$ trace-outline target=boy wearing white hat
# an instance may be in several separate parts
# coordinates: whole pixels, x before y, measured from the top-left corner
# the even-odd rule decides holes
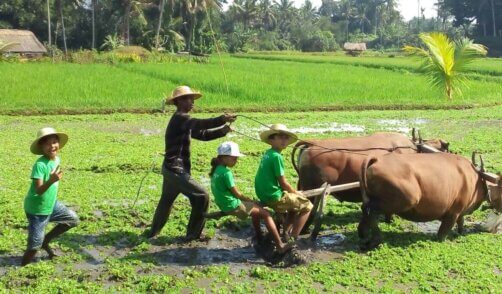
[[[204,214],[207,210],[209,202],[209,195],[205,190],[191,175],[190,147],[192,138],[204,141],[212,140],[225,136],[232,129],[225,123],[235,121],[236,116],[225,114],[218,117],[205,119],[198,119],[190,117],[189,112],[193,109],[195,100],[200,98],[202,94],[193,90],[187,86],[178,86],[167,100],[167,104],[176,105],[176,111],[171,118],[166,129],[165,138],[165,153],[162,169],[163,177],[162,194],[155,212],[150,230],[145,232],[147,238],[153,238],[158,235],[166,223],[175,200],[180,193],[188,197],[192,208],[186,234],[185,241],[200,239],[205,222]]]
[[[289,130],[285,125],[279,124],[274,124],[267,130],[260,134],[260,139],[264,142],[271,145],[271,148],[266,151],[260,163],[255,179],[255,190],[258,197],[263,204],[270,207],[279,213],[286,213],[286,218],[284,228],[285,235],[297,239],[302,229],[306,222],[313,207],[312,203],[304,196],[296,191],[288,182],[285,177],[284,164],[284,160],[281,153],[287,146],[297,141],[297,136]]]
[[[224,142],[218,147],[217,152],[218,156],[212,159],[211,163],[212,167],[210,174],[211,180],[211,190],[214,196],[215,202],[221,211],[228,215],[236,216],[241,219],[246,219],[251,215],[253,225],[257,239],[261,238],[260,220],[263,219],[268,230],[271,234],[273,238],[279,253],[283,253],[291,249],[291,245],[284,244],[280,238],[278,231],[272,218],[267,211],[253,202],[253,200],[246,197],[238,190],[235,184],[233,175],[230,168],[234,167],[237,162],[238,158],[244,156],[240,153],[238,145],[233,142]]]
[[[31,145],[30,151],[34,154],[41,155],[34,164],[31,175],[32,183],[24,201],[24,209],[29,222],[28,229],[28,245],[22,259],[22,266],[32,262],[36,255],[37,251],[41,248],[46,251],[51,259],[56,255],[49,245],[50,241],[62,234],[71,228],[78,225],[79,219],[76,213],[57,200],[59,182],[63,174],[60,168],[60,159],[57,155],[60,149],[64,147],[68,140],[68,136],[64,133],[58,132],[53,128],[47,127],[39,130],[36,138]],[[48,234],[44,236],[44,232],[45,228],[49,222],[53,222],[57,224]]]

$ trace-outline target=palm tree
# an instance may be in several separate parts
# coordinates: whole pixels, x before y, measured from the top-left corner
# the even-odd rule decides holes
[[[354,16],[354,10],[352,5],[351,0],[341,0],[339,6],[340,4],[340,8],[341,18],[345,20],[346,28],[346,41],[350,40],[349,39],[349,27],[351,20]]]
[[[289,25],[294,17],[295,11],[293,6],[294,2],[289,0],[280,0],[275,2],[275,8],[276,8],[279,21],[279,28],[283,36],[284,38],[284,36],[288,30]]]
[[[421,68],[428,77],[432,85],[442,88],[447,98],[451,101],[454,91],[461,93],[459,86],[465,84],[466,78],[461,74],[471,62],[476,58],[487,54],[487,48],[480,44],[476,44],[471,40],[464,38],[457,42],[453,42],[443,33],[434,32],[432,33],[424,33],[420,34],[420,38],[425,45],[425,49],[417,47],[405,46],[403,49],[406,53],[420,57],[424,60]]]
[[[92,22],[92,40],[91,45],[92,49],[95,49],[96,42],[95,33],[95,16],[97,0],[91,0],[92,4],[91,18]]]
[[[487,7],[489,3],[490,5],[492,19],[493,31],[493,37],[495,37],[497,36],[496,29],[496,24],[495,9],[494,0],[484,0],[480,1],[479,9],[481,11],[486,5]]]
[[[50,9],[50,4],[49,0],[47,0],[47,14],[48,30],[48,43],[50,47],[52,45],[51,38],[51,26]]]
[[[222,4],[217,0],[180,0],[181,17],[183,18],[183,24],[185,27],[185,34],[186,32],[185,40],[187,40],[185,50],[190,51],[192,46],[193,40],[194,31],[198,21],[202,21],[201,15],[202,16],[206,15],[207,10],[213,8],[221,10]],[[197,19],[198,15],[201,19]]]
[[[359,23],[361,28],[361,32],[364,34],[365,33],[364,26],[366,24],[370,24],[369,20],[366,15],[366,6],[363,4],[358,6],[356,18],[358,23]]]
[[[264,29],[268,31],[274,28],[277,22],[274,9],[273,10],[272,4],[270,0],[262,0],[260,4],[259,10],[260,16],[262,20],[263,26]]]
[[[134,17],[139,19],[143,23],[147,23],[143,11],[142,6],[146,0],[120,0],[122,8],[123,6],[123,11],[121,20],[122,28],[122,37],[127,45],[130,45],[130,20]]]

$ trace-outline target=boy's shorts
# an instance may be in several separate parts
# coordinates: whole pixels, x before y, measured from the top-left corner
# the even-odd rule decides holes
[[[278,213],[292,212],[303,213],[311,211],[313,207],[313,205],[310,200],[300,193],[294,193],[284,192],[280,200],[273,202],[267,203],[267,207],[268,206]]]
[[[245,201],[241,201],[241,204],[235,209],[231,211],[225,212],[227,215],[231,215],[236,216],[240,219],[243,220],[248,218],[251,212],[254,207],[254,203],[253,202]]]
[[[68,208],[63,204],[58,201],[56,201],[53,211],[51,215],[40,215],[26,214],[29,222],[28,227],[28,240],[27,249],[30,250],[38,249],[42,246],[45,236],[45,228],[49,222],[53,222],[59,224],[64,224],[73,227],[77,226],[79,222],[79,219],[76,213]]]

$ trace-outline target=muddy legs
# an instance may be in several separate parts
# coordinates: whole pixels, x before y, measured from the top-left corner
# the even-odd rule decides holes
[[[363,204],[362,208],[363,212],[363,215],[360,222],[358,226],[358,233],[360,240],[360,248],[364,251],[371,250],[377,247],[382,241],[381,232],[378,226],[378,218],[379,214],[376,209],[372,208],[371,202],[370,204]]]

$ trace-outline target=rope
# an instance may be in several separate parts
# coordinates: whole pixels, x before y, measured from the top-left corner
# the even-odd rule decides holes
[[[211,17],[209,12],[208,11],[206,6],[206,13],[208,17],[208,19],[209,27],[212,33],[213,41],[215,43],[216,49],[219,59],[219,62],[223,73],[228,98],[230,95],[229,86],[225,70],[221,57],[221,55],[217,40],[216,39],[215,33],[212,26]]]
[[[134,210],[136,204],[140,194],[144,181],[150,173],[151,172],[153,172],[156,162],[157,156],[165,154],[159,152],[154,155],[150,169],[147,170],[142,178],[138,187],[138,188],[135,199],[132,205],[129,209],[132,210]]]

